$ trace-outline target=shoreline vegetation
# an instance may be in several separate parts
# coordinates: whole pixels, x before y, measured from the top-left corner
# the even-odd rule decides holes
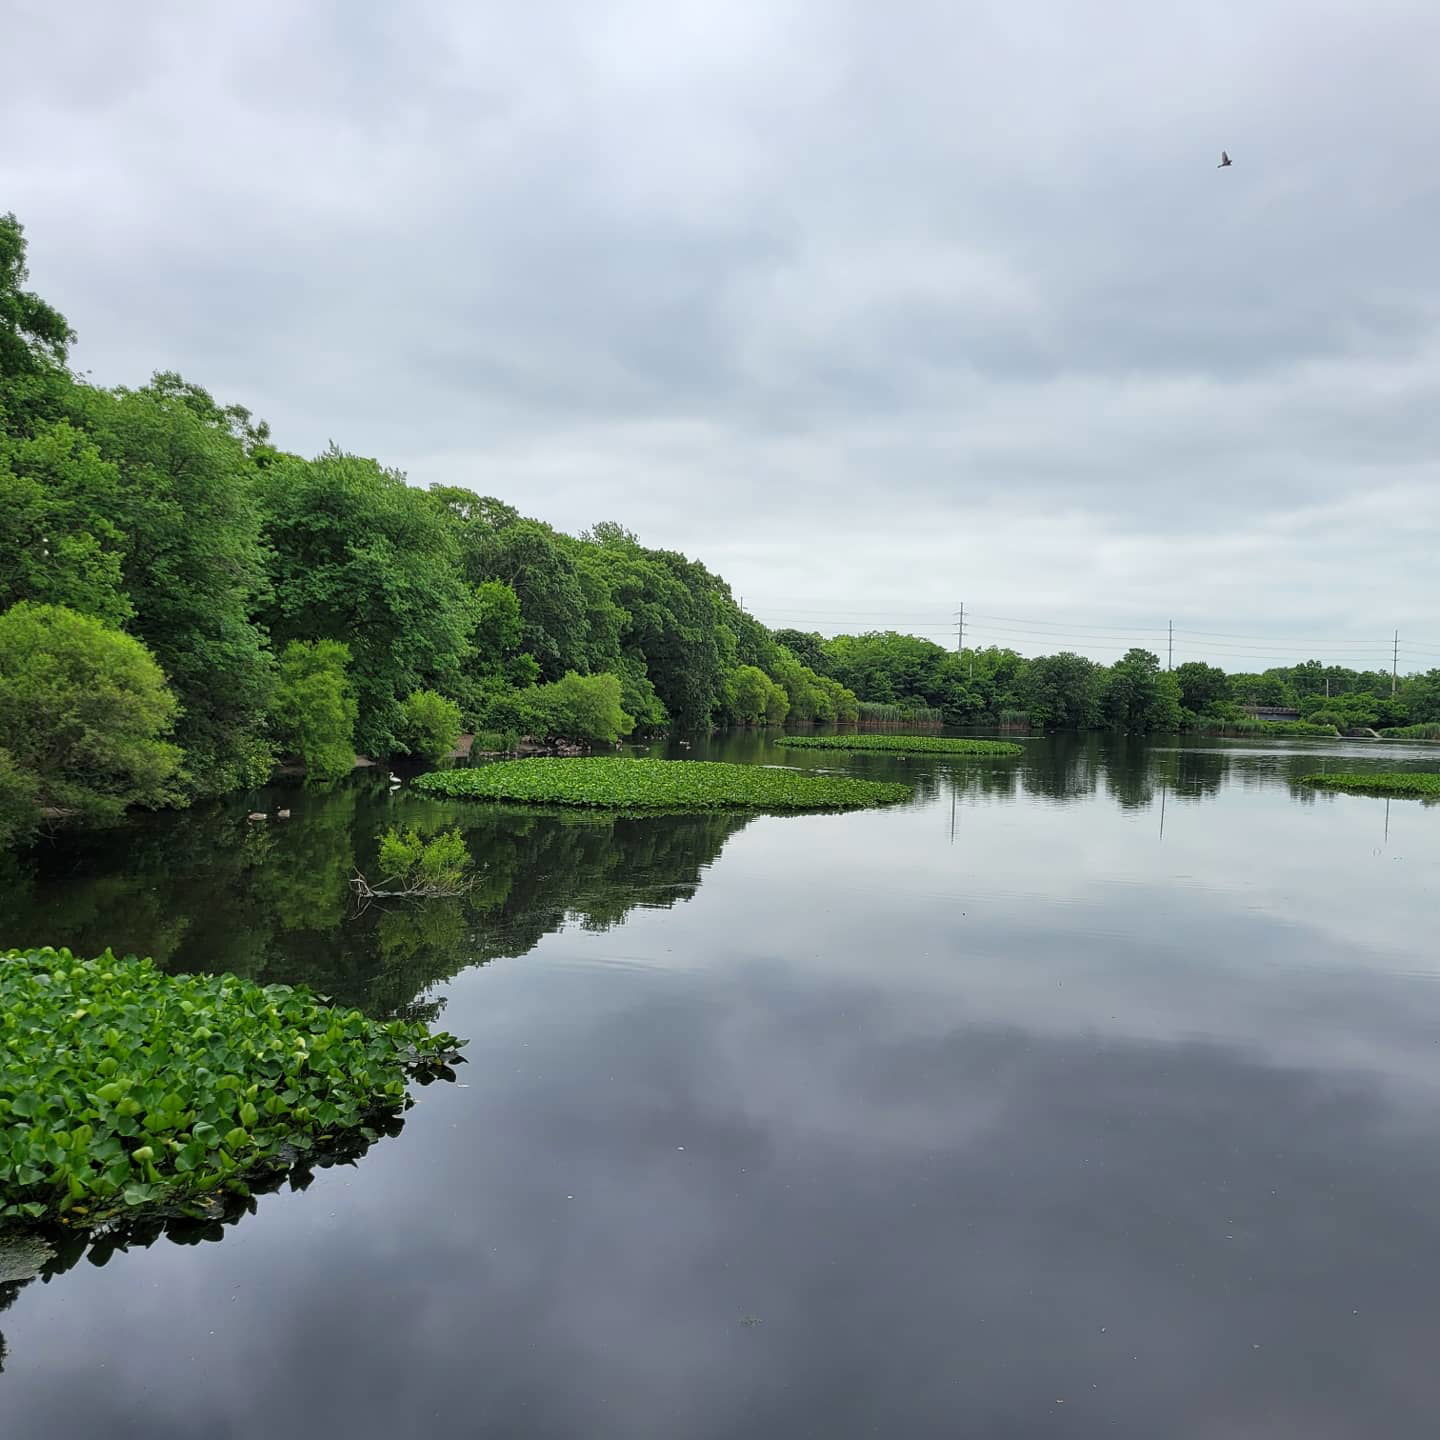
[[[977,739],[919,735],[854,733],[817,736],[784,736],[776,742],[781,747],[795,749],[811,749],[910,754],[952,754],[997,757],[1016,757],[1024,754],[1024,746],[1012,742]]]
[[[911,786],[764,766],[676,760],[606,758],[507,760],[470,769],[429,772],[417,778],[413,787],[428,796],[542,805],[599,808],[624,812],[729,809],[788,811],[853,809],[896,803],[913,798]]]
[[[413,1021],[369,1019],[358,1011],[331,1007],[302,987],[258,985],[231,975],[168,975],[147,959],[106,953],[92,960],[47,948],[0,953],[0,1197],[0,1231],[52,1222],[83,1231],[116,1217],[144,1214],[205,1215],[219,1196],[244,1196],[325,1145],[373,1141],[408,1104],[407,1078],[448,1076],[461,1041]]]
[[[1321,789],[1354,794],[1377,796],[1395,796],[1440,801],[1440,772],[1343,772],[1308,775],[1301,778],[1301,783]]]
[[[350,772],[359,756],[444,763],[468,734],[481,754],[590,752],[632,738],[734,727],[961,728],[1280,735],[1382,730],[1396,738],[1433,739],[1440,730],[1440,669],[1405,677],[1309,662],[1238,675],[1195,661],[1166,670],[1152,651],[1137,646],[1108,666],[1069,652],[1028,657],[1001,646],[950,651],[928,639],[891,631],[831,635],[765,626],[748,613],[725,580],[693,557],[649,546],[613,519],[567,535],[475,487],[416,484],[395,468],[335,446],[309,458],[281,449],[264,421],[172,371],[135,386],[98,387],[68,368],[74,333],[66,317],[27,287],[25,231],[14,215],[0,215],[0,848],[63,829],[114,823],[133,807],[176,807],[261,785],[281,767],[319,784]],[[1250,716],[1246,707],[1291,708],[1303,730]]]

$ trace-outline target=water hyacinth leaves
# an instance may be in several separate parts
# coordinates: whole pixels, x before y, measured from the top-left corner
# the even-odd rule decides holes
[[[924,753],[1014,757],[1024,754],[1024,748],[1014,742],[934,736],[883,734],[820,735],[816,736],[789,736],[778,739],[776,743],[787,748],[825,749],[916,754]]]
[[[437,1071],[455,1057],[458,1040],[414,1022],[370,1020],[358,1011],[330,1008],[301,987],[255,985],[232,976],[168,976],[147,960],[106,954],[90,961],[50,949],[0,953],[0,1229],[53,1218],[83,1228],[113,1215],[195,1199],[223,1190],[246,1192],[248,1178],[285,1169],[320,1140],[363,1127],[373,1117],[393,1114],[407,1103],[407,1074]]]
[[[691,810],[741,808],[790,811],[859,808],[910,799],[911,787],[778,768],[708,762],[607,758],[562,759],[546,758],[494,763],[475,768],[426,773],[414,781],[414,789],[438,796],[627,810]]]
[[[1440,772],[1366,772],[1318,774],[1302,777],[1303,783],[1319,788],[1358,794],[1385,795],[1440,800]]]

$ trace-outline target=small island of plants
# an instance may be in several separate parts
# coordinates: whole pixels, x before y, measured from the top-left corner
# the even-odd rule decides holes
[[[412,787],[429,795],[545,805],[596,807],[620,810],[688,810],[742,808],[791,811],[862,808],[910,799],[911,787],[753,765],[608,757],[572,759],[550,758],[500,762],[472,768],[432,772],[418,777]]]
[[[228,975],[170,975],[135,956],[80,959],[63,949],[0,952],[0,1229],[57,1221],[82,1230],[119,1216],[200,1211],[220,1193],[248,1194],[250,1185],[289,1169],[306,1153],[349,1134],[375,1138],[371,1123],[382,1124],[407,1104],[407,1075],[443,1073],[460,1041],[415,1022],[373,1020],[354,1010],[330,1007],[302,987],[262,986]]]
[[[1401,796],[1440,800],[1440,772],[1352,772],[1308,775],[1303,778],[1303,783],[1325,789],[1360,794]]]
[[[894,734],[863,733],[813,736],[787,736],[779,738],[776,743],[787,748],[801,748],[904,753],[934,753],[1016,757],[1025,753],[1022,746],[1013,742],[949,737]]]

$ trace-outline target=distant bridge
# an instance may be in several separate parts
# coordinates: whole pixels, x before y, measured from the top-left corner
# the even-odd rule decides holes
[[[1247,715],[1259,719],[1279,721],[1297,721],[1301,718],[1298,710],[1293,708],[1250,705],[1245,705],[1241,707]]]

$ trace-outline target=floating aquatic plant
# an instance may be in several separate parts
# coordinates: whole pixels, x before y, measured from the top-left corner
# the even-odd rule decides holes
[[[1321,788],[1354,793],[1440,799],[1440,772],[1355,772],[1306,775],[1302,779],[1302,783]]]
[[[911,787],[772,767],[707,762],[609,758],[542,758],[495,763],[473,768],[431,772],[419,777],[412,787],[432,795],[554,805],[585,806],[630,810],[690,810],[731,808],[802,810],[858,808],[910,799]]]
[[[54,1219],[85,1227],[113,1215],[200,1198],[220,1190],[247,1192],[249,1179],[288,1167],[318,1143],[353,1130],[368,1135],[369,1123],[406,1106],[408,1074],[442,1071],[461,1042],[414,1022],[372,1020],[356,1011],[329,1007],[303,987],[257,985],[230,975],[169,975],[136,956],[77,959],[67,949],[0,952],[0,1227]]]

